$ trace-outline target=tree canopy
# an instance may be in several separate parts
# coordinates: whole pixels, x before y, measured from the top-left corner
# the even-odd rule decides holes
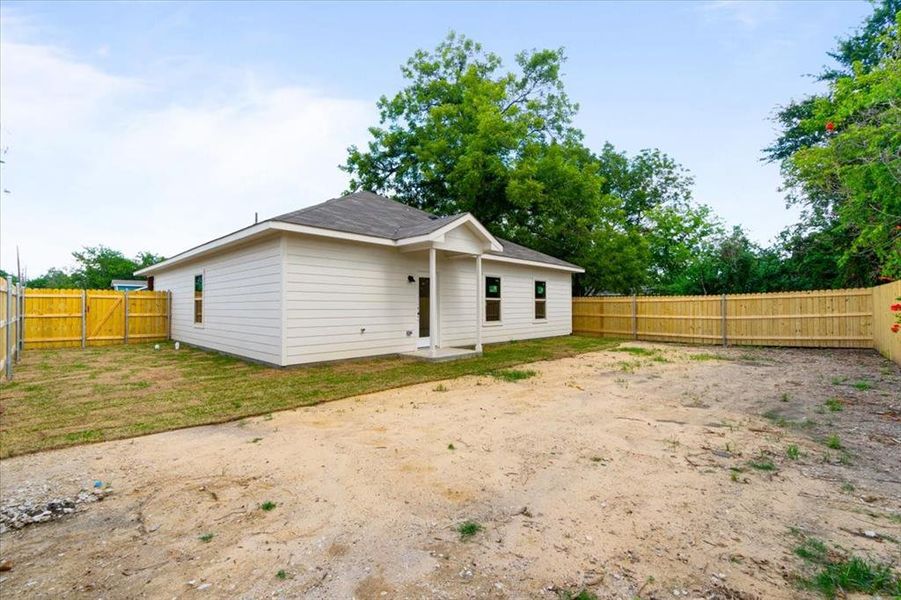
[[[109,288],[113,279],[143,279],[134,275],[135,271],[164,260],[164,257],[148,252],[142,252],[132,259],[125,257],[122,252],[100,245],[91,247],[86,247],[72,253],[76,266],[69,270],[51,268],[44,274],[27,282],[28,287],[37,288],[65,288],[104,289]]]
[[[579,292],[632,291],[669,281],[697,249],[701,239],[717,228],[709,210],[691,202],[691,177],[675,160],[658,150],[645,150],[630,158],[607,143],[598,154],[584,146],[582,133],[572,125],[578,106],[567,96],[561,75],[565,57],[563,49],[527,50],[515,56],[516,71],[505,71],[501,59],[470,39],[452,33],[432,51],[418,50],[401,69],[407,85],[392,97],[383,96],[378,102],[379,124],[369,129],[372,137],[365,150],[351,146],[344,168],[350,175],[350,190],[365,189],[390,195],[404,203],[441,215],[470,212],[497,235],[584,266],[587,272],[578,279]]]

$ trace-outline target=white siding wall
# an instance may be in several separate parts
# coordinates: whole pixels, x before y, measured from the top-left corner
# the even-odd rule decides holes
[[[428,269],[426,252],[404,254],[395,248],[305,236],[290,236],[287,246],[286,285],[287,328],[286,348],[287,364],[293,364],[414,351],[418,335],[418,284],[407,282],[408,275],[417,276]]]
[[[206,258],[155,275],[155,289],[173,291],[172,339],[275,364],[289,365],[414,351],[418,337],[418,284],[406,281],[409,275],[416,277],[428,275],[428,251],[404,253],[395,248],[308,236],[288,235],[269,239]],[[485,343],[571,334],[571,277],[568,272],[483,260],[483,275],[502,277],[501,324],[484,324],[481,337]],[[450,258],[439,251],[438,269],[440,346],[472,346],[475,342],[476,297],[475,258]],[[203,327],[193,324],[193,276],[204,272]],[[534,280],[547,281],[547,320],[534,320]]]
[[[193,262],[155,275],[154,287],[158,290],[170,290],[172,294],[172,337],[176,340],[274,364],[281,364],[281,285],[282,251],[280,238],[272,238]],[[204,273],[203,312],[203,325],[197,327],[193,322],[194,275]]]
[[[513,264],[483,259],[483,276],[501,276],[501,322],[483,324],[482,335],[483,344],[514,340],[566,335],[572,332],[571,303],[571,276],[568,272]],[[441,341],[443,346],[472,345],[475,341],[475,305],[473,300],[476,286],[474,259],[461,259],[442,262],[439,267],[439,284],[442,334]],[[534,280],[545,281],[547,285],[547,320],[534,320]]]

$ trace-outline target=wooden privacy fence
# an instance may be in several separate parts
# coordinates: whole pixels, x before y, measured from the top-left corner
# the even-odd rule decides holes
[[[12,378],[13,364],[18,361],[22,347],[21,335],[22,329],[21,325],[22,305],[22,287],[11,283],[10,279],[0,279],[0,324],[2,328],[0,332],[0,373],[8,379]]]
[[[58,289],[24,289],[23,330],[24,349],[98,346],[169,339],[170,292],[162,291],[133,291]]]
[[[617,336],[643,340],[705,344],[855,348],[875,348],[897,362],[901,359],[901,334],[891,333],[892,314],[890,307],[901,294],[901,281],[873,288],[754,294],[734,294],[718,296],[622,296],[573,298],[573,333]]]

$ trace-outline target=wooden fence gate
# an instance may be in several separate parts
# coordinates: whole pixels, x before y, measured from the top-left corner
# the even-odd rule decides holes
[[[134,291],[55,289],[26,289],[24,295],[24,311],[23,340],[25,349],[99,346],[168,339],[169,335],[170,293],[163,291]]]

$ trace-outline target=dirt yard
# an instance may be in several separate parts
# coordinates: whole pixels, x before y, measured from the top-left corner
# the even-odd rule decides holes
[[[796,582],[814,569],[794,551],[808,539],[823,540],[830,552],[897,566],[901,560],[901,370],[872,352],[674,348],[648,344],[627,344],[642,350],[598,352],[525,366],[538,374],[516,382],[477,375],[413,386],[239,421],[0,460],[2,504],[44,495],[73,495],[100,480],[112,493],[62,518],[0,535],[0,594],[3,598],[266,597],[361,598],[556,598],[584,590],[601,598],[814,598]],[[473,535],[464,539],[457,529],[465,520],[478,524]]]

